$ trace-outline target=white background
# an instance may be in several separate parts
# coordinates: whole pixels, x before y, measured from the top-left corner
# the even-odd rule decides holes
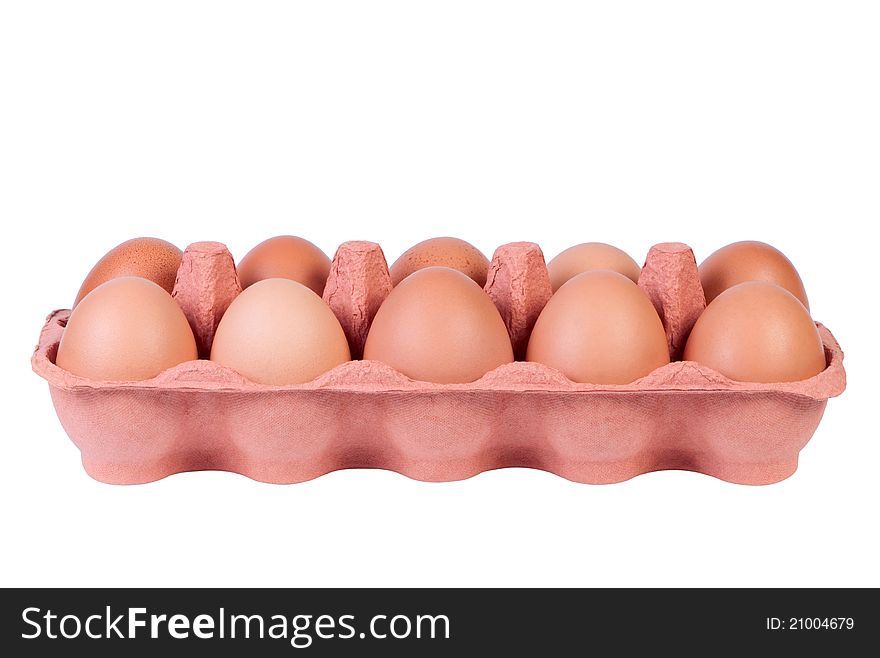
[[[878,322],[874,230],[880,214],[880,15],[872,2],[606,3],[437,2],[199,3],[175,2],[3,3],[0,25],[0,211],[3,249],[0,494],[0,585],[240,586],[427,585],[630,585],[878,586]],[[542,472],[519,469],[491,472],[457,484],[425,484],[383,470],[338,472],[298,486],[273,486],[218,472],[180,474],[147,486],[113,487],[90,480],[56,418],[45,383],[30,371],[29,359],[46,313],[70,305],[84,275],[105,251],[127,238],[153,234],[181,245],[206,238],[224,241],[239,258],[258,241],[283,232],[305,236],[331,254],[344,239],[376,239],[391,260],[419,239],[446,234],[467,238],[488,254],[507,240],[536,240],[549,257],[578,242],[600,239],[622,247],[640,261],[655,241],[685,240],[700,257],[737,239],[762,239],[783,249],[802,272],[815,317],[829,326],[845,349],[850,388],[831,403],[793,478],[774,486],[745,488],[688,472],[661,472],[613,486],[582,486]]]

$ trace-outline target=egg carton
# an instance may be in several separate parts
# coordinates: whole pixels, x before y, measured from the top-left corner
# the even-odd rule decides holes
[[[827,369],[810,379],[792,383],[765,384],[736,382],[698,363],[679,361],[688,333],[706,304],[692,252],[684,243],[663,243],[650,249],[638,283],[654,303],[665,328],[672,362],[627,385],[576,384],[552,367],[521,361],[503,365],[470,384],[437,384],[415,381],[379,361],[352,360],[307,383],[287,386],[260,385],[217,363],[206,360],[185,362],[145,382],[96,382],[62,370],[53,363],[70,310],[55,311],[48,317],[32,360],[33,370],[49,382],[52,400],[63,427],[81,451],[84,468],[95,480],[117,484],[145,483],[188,470],[226,470],[269,483],[297,483],[345,468],[384,468],[424,481],[455,481],[495,468],[522,467],[542,469],[581,483],[615,483],[652,471],[674,469],[696,471],[735,483],[766,484],[782,480],[796,471],[799,453],[817,429],[828,400],[845,390],[843,353],[829,330],[817,323],[826,353]],[[335,255],[324,296],[345,330],[354,359],[360,358],[372,318],[392,287],[386,260],[378,244],[360,241],[342,243]],[[506,322],[517,358],[523,357],[531,330],[551,291],[545,259],[537,244],[522,242],[501,246],[493,256],[485,288]],[[231,254],[220,242],[200,242],[186,248],[173,294],[192,325],[202,359],[207,357],[218,321],[241,289]]]

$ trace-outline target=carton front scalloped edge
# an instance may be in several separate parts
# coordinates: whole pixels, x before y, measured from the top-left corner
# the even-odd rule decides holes
[[[796,471],[799,453],[815,432],[829,399],[843,392],[846,382],[841,348],[827,328],[818,323],[828,367],[816,376],[800,382],[765,384],[736,382],[694,362],[675,361],[628,385],[576,384],[555,369],[522,360],[499,367],[474,383],[441,385],[412,380],[382,363],[354,359],[305,384],[272,387],[251,382],[232,370],[207,360],[185,362],[145,382],[104,382],[85,379],[56,367],[54,360],[69,310],[50,314],[32,359],[33,370],[47,381],[60,422],[80,451],[86,472],[99,481],[117,484],[147,483],[187,470],[226,470],[271,483],[296,483],[345,468],[383,468],[426,482],[464,479],[491,469],[515,467],[539,468],[581,483],[614,483],[656,470],[679,469],[696,471],[735,483],[766,484],[783,480]],[[386,260],[378,244],[346,241],[336,252],[323,297],[342,323],[355,359],[359,358],[373,315],[392,288]],[[518,358],[523,355],[532,326],[551,293],[544,255],[535,243],[512,243],[495,250],[485,288],[504,318]],[[219,318],[241,289],[232,258],[223,244],[203,241],[186,248],[173,294],[190,321],[202,356],[207,356]],[[652,300],[664,324],[672,359],[679,359],[688,333],[705,305],[692,251],[681,243],[664,243],[651,248],[638,283]]]

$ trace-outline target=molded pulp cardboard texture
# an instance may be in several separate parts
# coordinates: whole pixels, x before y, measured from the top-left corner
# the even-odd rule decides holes
[[[496,467],[540,468],[581,483],[615,483],[655,469],[687,469],[743,484],[767,484],[789,477],[797,468],[798,455],[817,427],[828,400],[845,390],[844,355],[830,331],[818,324],[829,366],[817,376],[796,383],[762,384],[735,382],[697,363],[675,361],[628,385],[578,385],[550,367],[520,361],[499,367],[472,384],[441,385],[414,381],[380,362],[351,360],[307,384],[284,386],[257,385],[230,369],[205,360],[184,363],[144,382],[104,382],[84,379],[58,368],[53,361],[70,310],[50,314],[32,360],[33,370],[47,381],[61,423],[82,454],[83,467],[95,480],[120,484],[146,483],[183,471],[213,469],[233,471],[267,483],[298,483],[338,469],[363,467],[388,468],[419,480],[444,481],[466,478]],[[392,288],[387,263],[378,244],[349,241],[338,248],[323,297],[341,321],[355,359],[360,358],[373,315]],[[485,287],[507,324],[518,359],[523,356],[532,325],[552,293],[542,250],[530,242],[501,246],[494,255]],[[207,357],[218,321],[240,289],[232,257],[222,244],[202,241],[186,249],[173,294],[192,324],[202,358]],[[639,283],[653,301],[665,326],[672,358],[679,359],[688,333],[705,305],[693,254],[685,244],[663,243],[650,249]]]

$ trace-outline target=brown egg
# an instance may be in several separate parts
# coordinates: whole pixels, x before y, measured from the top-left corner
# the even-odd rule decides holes
[[[716,251],[703,261],[698,270],[708,304],[726,289],[747,281],[763,281],[773,283],[786,289],[799,299],[804,306],[809,309],[808,299],[801,278],[789,259],[777,249],[763,242],[751,241],[744,241],[728,245]]]
[[[808,379],[826,368],[824,349],[818,331],[807,310],[794,295],[779,286],[764,282],[746,282],[728,289],[716,297],[699,317],[690,334],[684,353],[684,360],[697,362],[713,369],[733,380],[749,382],[771,383],[797,381]]]
[[[562,252],[547,264],[552,287],[554,292],[570,279],[578,274],[589,271],[605,269],[617,272],[637,283],[641,269],[635,260],[618,248],[602,243],[593,242],[576,245]]]
[[[512,347],[506,327],[496,307],[480,286],[463,273],[447,267],[429,267],[415,272],[394,288],[379,309],[372,323],[365,346],[364,359],[382,361],[413,379],[438,383],[462,383],[474,381],[501,365],[513,361]]]
[[[180,249],[166,241],[154,238],[145,237],[129,240],[117,246],[100,259],[86,277],[76,297],[74,307],[89,293],[103,283],[114,278],[125,276],[139,276],[153,281],[170,294],[173,290],[177,273],[183,255]]]
[[[390,268],[392,282],[395,286],[415,271],[432,266],[445,266],[462,272],[472,279],[481,287],[486,284],[489,262],[485,255],[468,242],[453,237],[439,237],[420,242],[401,255]]]
[[[551,298],[539,316],[530,338],[526,359],[556,368],[575,382],[602,384],[623,384],[632,382],[669,363],[667,340],[662,323],[653,305],[645,293],[626,276],[606,269],[580,274],[569,280]]]
[[[182,310],[167,292],[151,281],[138,277],[118,277],[104,283],[85,296],[72,312],[62,336],[56,358],[56,365],[72,373],[95,380],[120,381],[138,381],[152,378],[164,371],[181,363],[197,359],[196,343],[190,326]]]
[[[349,347],[341,325],[331,310],[319,296],[303,284],[285,278],[270,278],[258,282],[245,289],[231,304],[221,319],[214,338],[210,359],[233,369],[254,382],[275,385],[295,384],[308,382],[350,359]]]
[[[318,295],[322,295],[330,271],[331,261],[327,255],[311,242],[295,236],[278,236],[264,241],[247,253],[238,265],[237,269],[242,288],[246,288],[261,280],[272,278],[283,278],[296,281],[306,286]]]

